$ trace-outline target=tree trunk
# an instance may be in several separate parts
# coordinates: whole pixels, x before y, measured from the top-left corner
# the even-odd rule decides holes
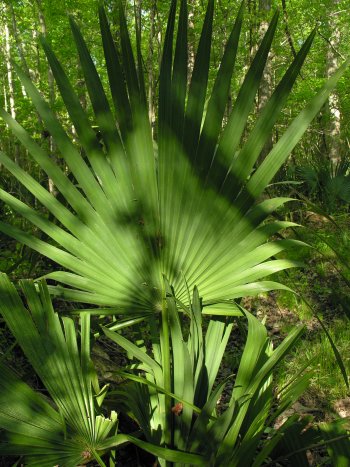
[[[7,22],[5,22],[4,25],[5,49],[5,57],[7,77],[8,91],[9,99],[8,97],[9,107],[9,113],[14,120],[16,117],[15,103],[15,99],[13,81],[13,76],[11,64],[11,54],[10,39],[10,35],[9,28]]]
[[[22,68],[26,74],[26,75],[30,77],[30,71],[26,60],[22,42],[20,39],[20,34],[19,36],[16,17],[14,10],[13,5],[10,1],[7,6],[7,9],[11,19],[13,37],[15,41],[16,46],[21,63]],[[24,86],[22,86],[22,93],[24,97],[28,97],[27,96]]]
[[[258,110],[260,111],[265,105],[269,99],[271,95],[272,91],[273,79],[273,74],[271,64],[271,60],[272,59],[268,58],[264,71],[260,85],[258,93]],[[262,32],[261,36],[267,31],[268,23],[263,22],[261,25],[260,30]]]
[[[13,5],[10,1],[7,5],[8,11],[11,18],[12,30],[17,49],[21,62],[23,70],[25,71],[28,76],[30,76],[30,71],[26,60],[22,42],[20,38],[20,35],[18,30],[17,21]]]
[[[291,33],[289,27],[288,16],[286,4],[286,0],[282,0],[283,17],[284,23],[284,28],[288,43],[290,47],[293,57],[295,58],[297,54],[294,45]]]
[[[195,58],[195,29],[194,25],[195,17],[196,3],[194,0],[190,0],[188,6],[188,81],[190,82],[194,66]]]
[[[8,90],[7,109],[13,119],[16,119],[15,99],[15,95],[13,79],[13,75],[11,61],[11,54],[10,33],[8,24],[6,20],[4,22],[4,38],[5,42],[4,53],[6,67],[7,85]],[[19,154],[19,147],[17,142],[15,142],[13,148],[13,156],[16,163],[18,162]]]
[[[328,101],[328,128],[327,132],[328,148],[328,156],[333,168],[340,162],[341,154],[341,116],[338,92],[334,91],[330,95]],[[339,54],[338,50],[341,37],[338,21],[338,17],[336,13],[336,8],[340,1],[341,0],[333,0],[333,14],[329,16],[329,27],[331,34],[328,44],[327,54],[326,77],[328,78],[335,72],[339,65]]]
[[[273,72],[272,67],[271,52],[266,63],[258,93],[258,98],[257,109],[259,113],[261,111],[268,101],[272,93],[273,83]],[[271,0],[259,0],[259,15],[262,19],[259,25],[258,34],[260,41],[261,41],[269,26],[268,18],[268,14],[271,9]],[[273,144],[272,133],[260,154],[258,161],[258,163],[261,163],[272,148]]]
[[[47,74],[48,84],[49,104],[51,109],[53,109],[55,101],[55,97],[54,76],[49,65]],[[36,0],[38,8],[38,16],[41,33],[45,38],[47,35],[47,29],[42,7],[42,0]],[[57,148],[52,136],[47,134],[44,129],[43,134],[43,138],[48,138],[49,148],[50,153],[55,162],[58,162],[57,153]],[[53,182],[49,177],[48,182],[48,186],[49,192],[55,196],[58,194]]]
[[[152,129],[153,134],[155,120],[154,97],[154,76],[153,72],[154,50],[155,23],[156,7],[156,0],[153,0],[151,4],[150,17],[150,25],[149,48],[148,59],[147,63],[148,73],[148,98],[149,114],[149,118]]]

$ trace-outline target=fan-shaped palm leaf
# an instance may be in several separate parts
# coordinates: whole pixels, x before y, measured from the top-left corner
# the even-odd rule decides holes
[[[5,455],[24,455],[28,465],[52,466],[57,464],[74,467],[79,464],[95,459],[100,463],[99,446],[112,432],[116,420],[111,420],[96,414],[93,386],[98,390],[98,385],[90,359],[90,321],[88,313],[81,316],[81,342],[79,351],[74,323],[70,318],[63,318],[63,327],[57,314],[53,310],[47,287],[44,283],[39,283],[39,294],[32,282],[22,281],[22,287],[28,303],[28,309],[24,306],[15,288],[5,275],[0,275],[1,302],[0,307],[1,314],[37,374],[45,386],[52,399],[51,402],[19,380],[17,376],[1,364],[0,395],[0,429],[6,430],[2,433],[0,444],[0,454]]]
[[[82,151],[72,141],[53,112],[25,74],[18,69],[19,76],[71,173],[70,178],[10,115],[1,110],[1,116],[37,162],[53,181],[66,202],[60,202],[2,152],[0,161],[47,209],[59,222],[54,223],[1,189],[0,198],[40,229],[53,240],[53,244],[1,222],[0,230],[55,261],[65,269],[46,276],[64,285],[50,287],[50,292],[74,300],[117,308],[115,312],[151,312],[161,309],[165,276],[172,285],[179,300],[188,302],[184,276],[189,287],[198,286],[206,300],[205,305],[213,305],[233,298],[282,287],[274,282],[261,280],[272,273],[296,265],[292,260],[268,260],[278,252],[297,244],[292,241],[266,242],[270,236],[291,224],[280,222],[264,223],[271,212],[286,202],[285,197],[259,202],[259,197],[325,101],[347,65],[340,68],[292,123],[259,168],[250,174],[297,76],[312,42],[314,32],[308,38],[258,118],[246,141],[241,143],[248,116],[251,111],[276,28],[278,13],[273,19],[242,85],[226,127],[222,130],[223,117],[236,55],[242,22],[243,6],[239,11],[212,89],[208,85],[214,2],[209,0],[190,83],[187,87],[187,6],[185,0],[181,1],[177,36],[175,32],[176,0],[171,3],[159,81],[158,131],[154,142],[148,118],[140,53],[135,63],[122,6],[120,10],[121,55],[117,53],[104,11],[100,10],[101,33],[113,105],[112,109],[93,61],[77,25],[70,20],[92,106],[103,144],[99,144],[87,113],[82,107],[60,63],[44,38],[42,43],[60,91],[77,133]],[[209,98],[206,112],[204,108],[207,94]],[[221,311],[216,304],[212,311]]]

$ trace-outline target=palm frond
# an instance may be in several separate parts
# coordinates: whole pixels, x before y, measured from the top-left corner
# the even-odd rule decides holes
[[[209,88],[208,77],[215,1],[209,0],[190,84],[187,75],[187,5],[185,0],[181,2],[176,34],[176,1],[172,0],[162,57],[159,86],[158,132],[153,140],[148,116],[140,58],[139,33],[137,40],[137,57],[135,61],[122,7],[120,11],[121,53],[117,52],[104,10],[99,11],[102,41],[111,92],[106,92],[77,23],[70,21],[94,115],[93,122],[83,108],[58,59],[46,41],[42,39],[44,50],[79,139],[80,151],[28,77],[18,69],[19,76],[71,173],[70,178],[30,136],[27,131],[2,110],[1,115],[9,127],[55,184],[65,201],[56,199],[4,154],[0,153],[0,161],[45,207],[59,222],[53,223],[1,189],[0,198],[51,238],[52,244],[0,222],[0,230],[53,260],[64,269],[45,276],[61,284],[49,286],[50,293],[71,300],[116,308],[122,313],[141,315],[161,311],[165,276],[174,289],[177,299],[189,304],[185,278],[189,288],[199,287],[206,301],[204,305],[223,304],[234,298],[282,287],[264,278],[277,271],[298,265],[290,260],[269,260],[276,252],[298,245],[292,242],[268,243],[271,233],[286,225],[276,224],[269,230],[267,221],[269,214],[289,200],[281,198],[261,202],[260,195],[301,137],[347,67],[347,61],[330,79],[289,127],[257,170],[253,172],[259,155],[298,75],[314,37],[314,31],[307,39],[259,116],[253,129],[244,142],[242,136],[261,78],[277,26],[278,14],[274,15],[238,94],[226,127],[222,130],[225,105],[234,68],[243,15],[243,3],[232,29],[213,88]],[[93,127],[96,122],[102,137],[102,145],[98,144]],[[107,100],[111,93],[113,105]],[[204,110],[206,97],[209,107]]]
[[[51,397],[51,402],[34,391],[3,365],[1,365],[0,400],[0,428],[5,430],[0,445],[1,454],[12,454],[28,456],[29,466],[42,455],[43,465],[63,464],[71,467],[94,458],[101,442],[108,436],[115,425],[115,421],[96,414],[92,383],[94,372],[90,358],[90,319],[88,313],[81,316],[81,338],[79,347],[73,319],[67,318],[60,319],[53,309],[48,290],[43,282],[38,283],[38,293],[33,282],[23,281],[21,285],[29,307],[24,306],[15,288],[5,275],[0,275],[1,298],[0,311],[6,323]]]

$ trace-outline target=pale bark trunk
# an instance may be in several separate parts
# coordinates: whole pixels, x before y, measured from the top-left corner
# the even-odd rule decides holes
[[[267,60],[260,85],[258,93],[258,103],[257,105],[259,113],[263,109],[266,104],[271,96],[273,87],[273,71],[272,66],[271,51]],[[259,0],[259,11],[262,17],[259,27],[258,34],[260,41],[268,29],[269,23],[266,17],[268,13],[271,9],[271,0]],[[273,144],[273,139],[272,135],[271,135],[265,145],[259,157],[258,162],[260,163],[266,156],[272,148]]]
[[[10,35],[8,25],[5,21],[4,27],[5,47],[5,59],[6,63],[7,79],[9,95],[8,102],[9,100],[9,106],[10,114],[15,120],[16,116],[15,103],[14,91],[13,80],[13,76],[11,64],[11,54],[10,39]]]
[[[162,52],[163,37],[162,32],[162,21],[160,17],[159,12],[157,8],[157,0],[155,0],[156,6],[155,14],[156,18],[156,28],[155,35],[157,47],[157,52],[158,64],[159,70],[161,66]]]
[[[51,106],[54,104],[55,100],[55,96],[54,79],[52,71],[50,67],[48,67],[48,71],[47,76],[48,80],[49,98],[49,102]],[[45,19],[42,8],[42,4],[41,0],[37,0],[38,9],[39,21],[41,32],[44,37],[46,37],[47,33],[47,31]]]
[[[259,90],[258,99],[258,109],[260,110],[263,108],[270,97],[272,92],[273,76],[271,59],[270,55],[266,63],[260,86]],[[262,39],[268,29],[269,23],[266,17],[267,12],[271,11],[271,0],[259,0],[259,9],[264,17],[260,23],[259,28],[259,36],[260,40]]]
[[[150,26],[149,47],[148,62],[147,66],[148,70],[148,98],[149,114],[149,118],[152,129],[152,134],[154,127],[155,120],[154,97],[154,77],[153,72],[154,50],[155,23],[156,5],[156,0],[153,0],[151,5],[150,16]]]
[[[37,29],[37,25],[35,25],[32,30],[32,38],[33,48],[35,51],[35,55],[36,67],[34,64],[33,68],[34,69],[30,71],[30,75],[33,82],[37,85],[39,89],[42,87],[41,84],[41,74],[40,76],[41,63],[39,45],[39,34]]]
[[[3,86],[4,103],[4,109],[7,113],[9,109],[8,108],[7,90],[5,84]]]
[[[49,103],[52,110],[55,102],[55,96],[54,77],[51,69],[49,65],[47,74],[49,95]],[[46,37],[47,33],[47,29],[45,19],[43,12],[41,0],[36,0],[38,8],[38,14],[40,29],[43,36]],[[52,159],[58,164],[57,152],[57,148],[55,143],[51,135],[48,136],[49,145],[49,149]],[[58,194],[57,190],[53,182],[49,177],[48,182],[48,186],[49,192],[55,196]]]
[[[11,1],[8,5],[8,12],[11,18],[12,29],[12,33],[20,60],[22,69],[28,77],[37,82],[38,80],[38,75],[39,65],[37,68],[37,73],[30,69],[27,62],[23,43],[20,37],[20,32],[18,29],[17,18]],[[38,40],[37,33],[34,28],[33,36],[34,42],[36,45],[36,51],[38,58],[38,66],[40,62],[39,57],[39,52],[37,42]],[[38,120],[39,126],[42,129],[43,126],[41,116],[36,112]],[[21,85],[23,97],[27,97],[26,91],[23,85]]]
[[[6,21],[4,21],[4,30],[5,48],[4,53],[6,65],[7,84],[8,90],[8,95],[7,104],[8,110],[12,118],[16,119],[15,99],[15,95],[13,79],[13,74],[11,62],[11,54],[10,33],[8,25]],[[13,156],[16,163],[18,162],[19,156],[19,147],[17,142],[15,142],[13,148]]]
[[[340,162],[341,154],[341,116],[339,98],[338,93],[335,91],[330,94],[328,101],[328,129],[327,134],[328,138],[328,156],[332,164],[333,168]],[[341,40],[337,16],[335,14],[329,17],[329,27],[331,34],[328,45],[327,56],[327,60],[326,77],[329,78],[335,72],[339,65],[339,57],[338,48]],[[336,6],[339,4],[339,0],[333,0],[334,10],[336,10]]]
[[[7,6],[8,12],[11,18],[13,38],[14,38],[19,57],[21,62],[22,68],[27,75],[28,76],[30,76],[30,71],[26,60],[22,42],[20,38],[18,30],[16,17],[12,3],[10,2]],[[23,85],[21,87],[23,96],[27,98],[27,94]]]
[[[194,21],[195,9],[196,5],[194,0],[189,1],[188,16],[188,81],[190,82],[194,66],[195,58],[195,44]]]

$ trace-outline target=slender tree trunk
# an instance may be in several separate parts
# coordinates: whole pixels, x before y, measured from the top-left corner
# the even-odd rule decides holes
[[[51,69],[48,65],[47,77],[48,83],[49,99],[49,103],[52,110],[55,102],[55,96],[54,77]],[[42,0],[36,0],[38,8],[38,16],[41,33],[45,38],[47,34],[47,29],[44,14],[43,15]],[[56,162],[58,162],[57,153],[57,148],[55,143],[51,135],[47,135],[47,133],[43,130],[43,137],[48,139],[49,145],[49,149],[51,156]],[[54,185],[53,181],[49,178],[48,182],[48,186],[49,192],[55,196],[57,196],[58,193]]]
[[[35,80],[39,77],[29,68],[24,49],[24,46],[21,40],[20,33],[18,29],[17,20],[13,5],[10,1],[8,4],[8,12],[11,19],[12,31],[12,35],[14,39],[21,64],[22,69],[26,74],[29,77],[33,80]],[[36,112],[40,129],[42,130],[43,126],[42,120],[40,115]],[[27,96],[24,86],[22,86],[22,93],[24,97],[28,97]],[[35,36],[35,43],[37,43],[37,35],[33,36],[33,39]],[[39,54],[38,48],[36,53]],[[37,71],[38,73],[39,66]]]
[[[273,85],[273,72],[272,65],[271,52],[266,63],[258,93],[258,104],[257,102],[258,112],[262,110],[268,101],[272,93]],[[271,9],[271,0],[259,0],[259,13],[262,18],[259,25],[258,34],[260,41],[268,29],[269,24],[268,19],[268,15]],[[260,154],[258,162],[260,163],[272,149],[273,143],[272,133]]]
[[[15,98],[15,92],[14,88],[13,75],[11,61],[11,53],[10,34],[9,25],[5,19],[4,24],[4,52],[5,60],[8,92],[7,107],[10,114],[13,119],[16,119]],[[13,148],[13,156],[16,163],[18,162],[19,156],[19,147],[17,142],[15,142]]]
[[[9,110],[8,106],[7,91],[6,86],[4,83],[3,88],[4,104],[4,109],[7,113]]]
[[[288,15],[287,11],[286,0],[281,0],[282,2],[283,16],[284,24],[284,28],[288,43],[290,47],[293,57],[295,58],[297,54],[295,49],[294,44],[291,33],[289,27]]]
[[[190,0],[188,10],[188,80],[190,81],[191,78],[195,60],[195,35],[194,28],[196,4],[195,0]]]
[[[37,86],[40,89],[42,89],[41,76],[40,69],[41,71],[41,62],[39,44],[39,34],[38,29],[39,29],[37,24],[36,23],[31,32],[34,55],[33,60],[35,61],[35,65],[33,66],[33,70],[30,71],[30,75],[32,80]],[[36,12],[34,8],[33,15],[36,15]]]
[[[8,2],[7,8],[9,15],[11,19],[12,29],[13,38],[14,38],[18,54],[20,58],[22,68],[28,77],[30,75],[30,71],[26,60],[22,42],[18,32],[17,21],[12,2]],[[24,86],[22,86],[22,93],[24,97],[28,97],[27,96]]]
[[[268,100],[271,95],[273,80],[271,57],[269,57],[266,63],[260,86],[259,90],[258,99],[258,110],[262,109]],[[261,40],[265,34],[268,28],[269,24],[267,17],[268,12],[271,10],[271,0],[259,0],[259,9],[261,14],[263,18],[260,23],[259,28],[259,39]]]
[[[154,50],[155,23],[156,7],[156,0],[153,0],[151,4],[150,15],[150,25],[149,48],[148,61],[147,65],[148,71],[148,96],[149,114],[149,118],[152,129],[153,134],[155,120],[154,97],[154,76],[153,72]]]
[[[48,67],[47,78],[48,78],[49,100],[50,106],[54,105],[55,99],[55,94],[54,79],[52,71],[50,67]],[[42,4],[41,0],[35,0],[37,1],[38,9],[39,21],[41,32],[44,37],[46,37],[47,33],[47,29],[44,15],[43,13]]]
[[[157,0],[155,1],[156,5],[155,15],[156,23],[156,29],[155,34],[157,49],[158,66],[159,70],[161,68],[162,50],[163,39],[162,30],[162,20],[160,16],[159,11],[157,7]]]
[[[327,133],[328,145],[328,156],[334,169],[339,162],[341,157],[341,117],[339,97],[338,92],[334,91],[330,95],[328,101],[328,129]],[[338,21],[338,17],[336,13],[337,6],[340,2],[340,0],[332,0],[333,7],[332,9],[335,14],[329,16],[329,27],[331,34],[328,45],[327,54],[326,77],[328,78],[335,72],[339,65],[339,54],[338,50],[341,37]]]
[[[9,28],[7,22],[5,22],[4,25],[5,49],[5,57],[7,76],[7,80],[9,95],[8,101],[9,103],[9,113],[14,120],[16,118],[15,101],[14,89],[13,80],[13,76],[11,64],[11,54],[10,39],[10,35]]]

